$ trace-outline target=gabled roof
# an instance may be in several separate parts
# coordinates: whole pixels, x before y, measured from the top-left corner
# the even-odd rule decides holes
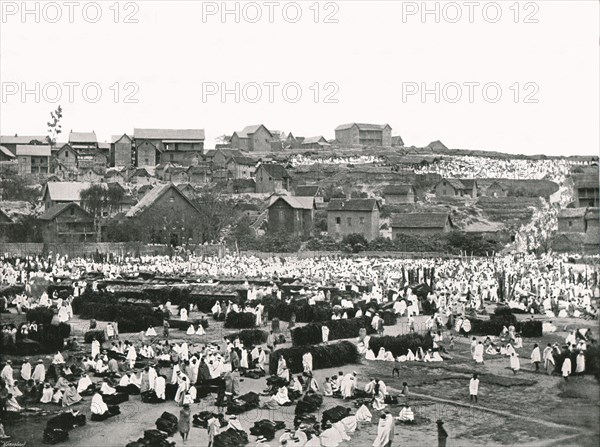
[[[311,197],[315,197],[321,189],[322,188],[318,185],[301,185],[303,186],[298,186],[296,187],[294,195],[297,196]]]
[[[203,141],[205,138],[205,133],[204,129],[134,129],[134,138],[137,139],[164,140],[199,140]]]
[[[598,189],[600,183],[598,174],[598,170],[594,173],[574,174],[572,176],[575,188],[589,188],[593,189],[594,188]]]
[[[457,190],[463,190],[468,189],[460,180],[456,179],[448,179],[444,178],[437,183],[436,186],[443,182],[445,182]]]
[[[310,137],[305,138],[302,142],[302,144],[314,144],[319,143],[323,145],[329,145],[329,144],[325,138],[321,135],[318,136]]]
[[[492,187],[499,187],[501,190],[506,191],[506,187],[500,182],[496,180],[494,180],[488,185],[486,189],[488,189]],[[481,182],[478,182],[478,186],[479,184]]]
[[[71,202],[67,203],[58,204],[53,206],[42,214],[39,218],[39,220],[44,220],[46,221],[55,219],[57,217],[68,209],[74,207],[78,209],[83,213],[84,213],[89,220],[93,220],[93,217],[84,209],[76,203]]]
[[[90,183],[86,182],[50,182],[52,183],[47,183],[44,189],[43,198],[49,193],[50,200],[64,202],[80,202],[80,194],[82,190],[89,188]]]
[[[357,126],[359,130],[382,130],[386,128],[386,127],[390,127],[389,124],[384,124],[382,125],[378,124],[356,123],[346,123],[348,124],[343,124],[336,127],[335,131],[342,130],[346,130],[351,128],[355,126]]]
[[[414,189],[412,185],[406,184],[401,184],[397,185],[389,185],[384,188],[383,192],[384,196],[397,195],[407,195],[412,192],[414,193]]]
[[[16,156],[29,156],[50,157],[51,155],[51,150],[50,146],[44,145],[16,145]]]
[[[566,209],[561,209],[558,214],[558,218],[582,218],[586,215],[587,209],[585,208],[564,208]]]
[[[195,210],[199,212],[199,210],[179,188],[171,183],[170,183],[153,188],[141,198],[142,199],[125,214],[127,218],[135,217],[143,213],[146,209],[150,207],[157,201],[167,192],[171,189],[173,189]]]
[[[38,141],[41,143],[46,144],[46,136],[17,136],[19,135],[12,136],[6,135],[2,135],[0,138],[0,144],[28,145],[34,141]]]
[[[331,199],[328,204],[327,211],[372,211],[376,208],[379,209],[379,203],[374,199],[351,199],[347,200],[341,199]]]
[[[428,144],[426,147],[432,149],[448,149],[441,141],[437,140]]]
[[[3,220],[7,221],[7,223],[13,223],[13,220],[4,210],[0,209],[0,217],[2,217],[2,219],[0,219],[0,223]]]
[[[392,215],[392,219],[391,228],[438,228],[443,229],[448,222],[452,227],[452,223],[448,213],[401,213]]]
[[[403,140],[401,136],[392,136],[391,139],[392,145],[397,146],[404,146],[404,144]]]
[[[297,209],[305,209],[310,210],[314,208],[315,204],[314,197],[306,197],[283,195],[273,195],[270,199],[269,205],[268,206],[269,208],[277,202],[277,201],[282,200],[289,204],[292,208]]]
[[[228,163],[232,162],[232,161],[239,165],[254,166],[258,163],[254,160],[248,157],[240,155],[241,156],[232,156],[228,161]]]
[[[0,146],[0,152],[9,158],[15,158],[15,155],[11,152],[5,147],[4,146]]]
[[[128,135],[125,132],[124,134],[116,135],[112,135],[111,138],[111,143],[116,143],[124,137],[132,141],[132,138]]]
[[[596,220],[596,221],[600,219],[600,208],[595,207],[591,207],[587,209],[585,216],[586,221],[587,220]]]
[[[473,190],[471,189],[476,188],[477,188],[477,180],[475,179],[459,179],[460,182],[464,185],[465,189]]]
[[[264,168],[267,173],[274,179],[278,179],[290,178],[290,176],[283,166],[278,164],[262,164],[256,169]]]
[[[249,138],[249,136],[255,133],[259,128],[264,127],[264,129],[268,132],[271,137],[273,137],[273,135],[264,125],[260,124],[256,125],[253,125],[244,127],[240,132],[235,132],[239,138]]]
[[[97,143],[97,139],[96,135],[94,131],[90,132],[75,132],[71,131],[69,134],[69,143]]]

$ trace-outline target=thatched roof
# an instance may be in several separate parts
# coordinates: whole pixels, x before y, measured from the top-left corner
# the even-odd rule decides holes
[[[452,222],[448,213],[403,213],[399,214],[393,214],[392,219],[391,228],[419,228],[430,229],[434,228],[441,229],[445,228],[447,224],[453,226]]]

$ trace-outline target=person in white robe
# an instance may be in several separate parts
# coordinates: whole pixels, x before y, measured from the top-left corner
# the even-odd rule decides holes
[[[377,435],[373,443],[373,447],[388,447],[393,444],[394,432],[394,417],[390,414],[383,413],[381,416],[379,421]]]
[[[585,371],[585,356],[584,352],[580,351],[577,356],[576,359],[576,366],[575,373],[578,374],[583,374]]]
[[[379,351],[377,356],[377,360],[385,360],[385,348],[383,347],[381,347]]]
[[[30,380],[32,376],[32,366],[29,362],[29,359],[25,359],[25,360],[22,365],[21,370],[21,378],[26,381]]]
[[[100,353],[100,342],[96,339],[94,338],[91,344],[91,356],[94,360]]]
[[[37,364],[33,371],[32,378],[36,383],[43,383],[45,380],[46,372],[44,364],[42,359],[39,359]]]
[[[58,312],[58,319],[60,323],[66,323],[69,319],[69,317],[67,309],[65,306],[61,306]]]
[[[562,375],[566,382],[568,380],[568,376],[571,374],[572,370],[572,366],[570,357],[567,354],[567,356],[564,360],[561,369]]]
[[[398,420],[402,422],[410,422],[414,421],[414,413],[411,408],[412,407],[404,405],[406,406],[403,406],[399,414],[400,415],[395,418]]]
[[[193,324],[189,326],[186,332],[187,335],[194,335],[195,333],[195,329]]]
[[[513,352],[510,357],[510,369],[512,370],[515,375],[518,370],[520,370],[520,362],[518,354],[515,352]]]
[[[540,350],[538,344],[535,344],[531,354],[531,361],[535,366],[535,371],[539,371],[539,365],[541,361],[541,355]]]
[[[357,422],[370,422],[372,417],[372,415],[368,409],[366,405],[363,404],[357,411],[355,415],[356,417]]]
[[[290,402],[289,396],[288,395],[288,391],[287,387],[283,386],[281,387],[280,387],[275,395],[273,395],[271,399],[276,402],[280,405],[283,405],[289,402]]]
[[[307,373],[312,374],[313,366],[313,358],[311,352],[307,352],[303,354],[302,360],[303,368],[303,372]]]
[[[101,394],[97,393],[95,393],[92,398],[91,405],[91,412],[92,414],[103,415],[110,410],[108,408],[103,399]]]
[[[145,334],[147,338],[148,337],[156,337],[157,335],[157,333],[154,327],[153,328],[152,326],[148,328]]]
[[[188,319],[188,312],[186,308],[182,308],[180,312],[180,320],[183,321],[187,321]]]
[[[43,403],[48,403],[52,402],[53,394],[54,396],[54,391],[50,384],[49,383],[45,383],[42,392],[42,396],[40,402]]]
[[[56,365],[60,365],[65,364],[65,361],[63,356],[59,351],[54,355],[52,363]]]
[[[100,389],[100,393],[103,395],[112,395],[116,394],[116,389],[110,386],[106,381],[102,381],[102,383]]]
[[[196,331],[196,335],[205,335],[205,331],[203,326],[201,325],[203,324],[198,324],[198,329]]]
[[[347,374],[343,377],[340,389],[343,398],[348,399],[353,396],[356,385],[356,378],[357,372],[353,372]]]
[[[156,395],[158,399],[165,400],[166,398],[165,394],[166,390],[166,381],[164,377],[165,376],[157,376],[154,382],[154,390]]]
[[[79,380],[78,382],[77,389],[77,393],[81,393],[87,390],[92,383],[92,382],[88,375],[84,374]]]
[[[374,353],[371,349],[369,349],[366,354],[365,357],[366,360],[375,360],[377,359]]]
[[[135,364],[137,358],[137,354],[134,346],[130,345],[127,350],[126,360],[129,362],[129,367],[132,368],[136,365]]]
[[[329,329],[326,325],[323,325],[322,328],[322,339],[323,343],[327,344],[328,343],[330,330]]]
[[[480,341],[475,345],[473,353],[473,358],[477,364],[483,364],[484,362],[483,356],[484,354],[484,346],[482,341]]]

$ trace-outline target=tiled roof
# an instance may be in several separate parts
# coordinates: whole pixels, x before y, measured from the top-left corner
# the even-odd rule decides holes
[[[303,186],[298,186],[296,187],[294,195],[297,196],[312,197],[316,196],[320,189],[320,185],[301,185]]]
[[[204,129],[134,129],[134,138],[139,139],[162,140],[205,140],[205,133]]]
[[[341,199],[331,199],[328,204],[327,211],[371,211],[378,207],[378,202],[374,199],[351,199],[347,200]]]
[[[360,130],[382,130],[387,127],[391,127],[387,124],[383,124],[383,125],[378,124],[356,123],[346,123],[348,124],[343,124],[338,126],[335,130],[346,130],[351,128],[356,125],[359,129]]]
[[[0,138],[0,144],[15,144],[15,145],[19,144],[26,145],[31,144],[32,141],[38,141],[42,143],[46,143],[46,136],[16,136],[2,135]]]
[[[69,208],[74,207],[78,208],[87,215],[89,220],[93,220],[93,217],[86,211],[76,203],[71,202],[67,203],[58,204],[53,206],[42,214],[39,218],[41,220],[52,220]]]
[[[414,192],[412,185],[405,184],[401,184],[399,185],[389,185],[384,188],[383,192],[384,196],[395,195],[407,195],[412,192]]]
[[[274,164],[261,164],[260,166],[264,168],[269,175],[270,176],[274,179],[281,179],[288,178],[290,177],[288,173],[282,165]]]
[[[293,209],[307,209],[309,210],[314,208],[314,197],[306,197],[283,195],[274,195],[270,197],[269,208],[280,199],[283,200],[290,205]]]
[[[273,136],[271,132],[264,125],[260,124],[256,125],[253,125],[244,127],[240,132],[236,132],[239,138],[248,138],[250,134],[251,135],[255,133],[260,127],[264,127],[271,136]]]
[[[69,135],[69,143],[97,143],[97,138],[95,132],[73,132],[71,131]]]
[[[0,146],[0,152],[9,158],[15,158],[15,155],[11,152],[5,147],[4,146]]]
[[[182,197],[195,209],[197,210],[196,206],[174,185],[172,183],[168,183],[162,186],[158,186],[152,189],[142,197],[140,201],[126,213],[126,217],[134,217],[140,214],[155,203],[164,193],[171,189],[175,189],[179,194]]]
[[[87,189],[91,184],[87,182],[52,182],[46,184],[45,191],[47,191],[52,201],[69,202],[73,201],[78,202],[80,201],[80,194],[82,190]],[[45,197],[46,192],[44,194]]]
[[[16,145],[16,156],[29,156],[50,157],[51,155],[51,150],[50,146],[44,145]]]

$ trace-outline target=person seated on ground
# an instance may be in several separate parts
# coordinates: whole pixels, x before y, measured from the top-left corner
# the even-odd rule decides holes
[[[153,328],[155,327],[149,326],[145,334],[146,337],[156,337],[157,335],[156,330]]]
[[[118,414],[118,407],[110,408],[105,403],[101,394],[97,392],[92,396],[91,407],[91,420],[96,421],[101,421],[109,418],[117,414]]]
[[[516,334],[515,338],[515,342],[514,347],[518,349],[523,347],[523,342],[522,338],[520,334]]]
[[[293,376],[291,382],[289,386],[289,390],[297,397],[298,397],[302,394],[303,390],[303,385],[301,381],[301,377],[299,376]]]
[[[48,403],[52,402],[53,394],[54,396],[54,391],[50,384],[50,383],[45,382],[43,387],[42,394],[40,401],[42,403]]]
[[[59,404],[63,403],[62,402],[63,397],[64,393],[61,389],[56,389],[55,387],[54,392],[52,399],[52,403]]]
[[[72,382],[65,391],[63,395],[62,402],[63,407],[72,405],[81,401],[82,397],[78,394],[77,389]]]
[[[491,344],[486,348],[485,353],[489,355],[494,355],[498,354],[498,351],[493,344]]]
[[[278,389],[277,393],[270,398],[265,405],[270,408],[285,405],[291,402],[288,395],[288,390],[286,386],[282,386]],[[273,405],[273,403],[276,404],[277,405]]]
[[[100,383],[100,394],[105,395],[113,395],[117,393],[117,390],[109,385],[104,379]]]
[[[414,414],[410,406],[406,405],[404,405],[401,410],[398,417],[396,417],[396,419],[402,422],[410,422],[414,421]]]
[[[166,398],[165,394],[166,390],[166,377],[163,375],[158,375],[155,380],[154,386],[154,390],[156,394],[157,399],[162,400],[164,401]]]
[[[65,361],[63,355],[59,352],[61,351],[57,351],[53,358],[53,362],[52,363],[56,365],[60,365],[65,364]]]
[[[323,386],[323,395],[328,397],[333,396],[333,391],[331,382],[329,378],[330,377],[325,377],[325,380]]]
[[[77,387],[77,392],[81,395],[89,395],[90,392],[94,389],[94,385],[89,377],[85,372],[84,374],[82,374],[78,382]]]

